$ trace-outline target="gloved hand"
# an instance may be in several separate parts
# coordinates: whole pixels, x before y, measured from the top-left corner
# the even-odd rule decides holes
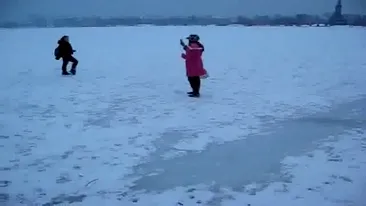
[[[184,47],[185,46],[186,46],[183,40],[181,38],[180,41],[180,45]]]

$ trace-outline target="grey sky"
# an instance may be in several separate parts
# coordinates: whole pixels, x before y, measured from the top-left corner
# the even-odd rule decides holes
[[[336,0],[179,0],[84,0],[0,0],[0,20],[11,19],[15,20],[19,19],[23,19],[31,15],[37,15],[49,17],[64,16],[90,16],[94,15],[101,16],[171,16],[202,15],[229,16],[246,15],[248,16],[266,14],[289,14],[300,13],[321,14],[333,11]],[[343,0],[344,10],[345,13],[351,13],[366,14],[366,0]]]

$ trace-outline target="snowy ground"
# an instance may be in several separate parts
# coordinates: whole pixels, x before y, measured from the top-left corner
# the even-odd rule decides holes
[[[0,205],[48,205],[63,204],[95,206],[105,205],[174,206],[178,205],[189,206],[201,205],[214,206],[310,206],[366,206],[366,30],[362,28],[336,27],[328,28],[255,27],[147,27],[30,29],[0,30],[0,59],[2,70],[0,81]],[[202,99],[187,98],[185,92],[189,90],[180,53],[179,39],[190,33],[199,33],[206,47],[205,64],[211,77],[203,82]],[[69,34],[80,63],[76,77],[61,77],[60,62],[53,59],[53,51],[59,36]]]

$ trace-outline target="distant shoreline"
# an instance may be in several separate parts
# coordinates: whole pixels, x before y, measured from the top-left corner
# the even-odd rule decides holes
[[[361,26],[366,26],[366,15],[343,14],[346,21],[340,24],[330,24],[329,21],[331,14],[320,15],[298,14],[297,15],[287,16],[283,15],[267,16],[245,17],[246,16],[230,17],[198,17],[200,16],[182,17],[151,18],[143,17],[115,17],[111,18],[99,17],[88,17],[82,18],[78,17],[60,18],[53,19],[40,17],[30,19],[26,21],[6,21],[0,22],[0,28],[48,28],[71,27],[102,27],[125,26],[152,25],[150,26],[205,26],[209,25],[224,26],[234,25],[251,26],[302,26],[306,25],[311,26],[327,26],[338,25]]]

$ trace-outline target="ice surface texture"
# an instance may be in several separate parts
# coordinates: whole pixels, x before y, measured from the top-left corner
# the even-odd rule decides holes
[[[0,205],[53,205],[61,203],[92,206],[109,205],[171,206],[176,205],[268,206],[273,205],[306,206],[313,205],[362,206],[366,181],[365,140],[366,92],[366,30],[362,28],[340,27],[323,28],[267,27],[145,27],[32,29],[0,30],[0,60],[2,71],[0,79]],[[186,93],[189,88],[180,54],[179,38],[190,33],[199,33],[206,48],[204,55],[205,65],[211,77],[202,81],[202,97],[198,99],[187,98]],[[61,77],[60,62],[54,60],[52,53],[58,38],[67,33],[77,52],[76,56],[80,61],[77,77]]]

